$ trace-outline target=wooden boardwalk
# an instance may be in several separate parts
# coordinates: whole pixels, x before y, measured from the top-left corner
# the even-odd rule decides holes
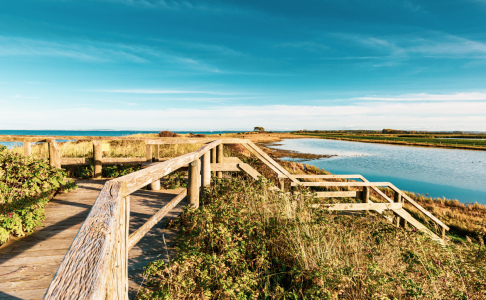
[[[60,264],[106,180],[78,180],[78,189],[71,192],[57,195],[46,207],[46,218],[42,226],[29,236],[12,239],[0,248],[0,299],[41,299],[44,294]],[[152,229],[129,253],[129,296],[133,299],[142,281],[142,274],[143,268],[148,262],[159,259],[167,259],[167,255],[173,256],[174,252],[173,247],[174,237],[176,233],[172,230],[163,229],[163,220]],[[140,190],[132,194],[130,198],[130,233],[141,226],[162,207],[183,189],[154,191]],[[184,200],[163,219],[177,216],[188,202]]]

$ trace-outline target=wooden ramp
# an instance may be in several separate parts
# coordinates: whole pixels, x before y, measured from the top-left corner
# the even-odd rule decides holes
[[[46,218],[42,226],[29,236],[18,238],[14,238],[0,248],[0,299],[41,299],[78,231],[87,216],[106,180],[79,180],[77,189],[69,193],[57,195],[46,207]],[[142,280],[143,267],[155,259],[166,259],[168,254],[172,256],[175,252],[172,250],[175,234],[174,230],[163,230],[163,222],[159,222],[129,253],[129,297],[133,299]],[[142,225],[163,206],[183,189],[154,191],[140,190],[132,194],[130,198],[130,233]],[[177,216],[187,202],[183,201],[171,211],[166,219]]]

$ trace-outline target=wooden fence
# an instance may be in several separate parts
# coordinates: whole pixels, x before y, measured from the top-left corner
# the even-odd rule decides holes
[[[291,174],[251,141],[242,139],[155,138],[157,139],[145,139],[146,149],[145,167],[141,170],[106,182],[61,264],[43,299],[128,299],[128,273],[127,269],[128,251],[158,222],[186,196],[191,206],[198,207],[200,192],[210,185],[211,172],[217,172],[217,176],[221,178],[223,171],[236,171],[245,172],[255,179],[262,175],[249,165],[234,157],[223,157],[223,144],[240,144],[278,175],[281,190],[284,190],[284,180],[291,181],[291,186],[352,187],[362,189],[357,191],[345,191],[317,192],[315,196],[333,198],[354,197],[360,199],[361,203],[322,204],[333,210],[374,210],[380,212],[391,209],[396,215],[396,225],[404,226],[408,223],[438,240],[442,240],[403,209],[403,204],[405,200],[438,225],[443,238],[448,227],[393,185],[387,182],[372,183],[360,175],[299,175]],[[160,189],[160,179],[165,176],[184,167],[188,170],[188,187],[156,213],[141,227],[129,235],[128,228],[130,216],[130,194],[146,186],[150,186],[154,190]],[[101,140],[142,140],[138,138],[100,137],[60,137],[0,136],[0,141],[24,142],[25,155],[30,154],[31,142],[49,142],[49,158],[52,166],[60,167],[63,162],[55,139],[70,140],[92,140],[94,149],[95,176],[101,176],[101,169],[105,160],[102,156]],[[158,156],[158,144],[186,143],[205,144],[196,151],[163,161]],[[372,203],[370,195],[371,190],[386,200],[386,203]],[[376,187],[389,187],[395,192],[395,198],[391,199]],[[342,181],[302,181],[298,179],[327,180],[339,179]],[[359,178],[360,182],[346,180]],[[156,147],[155,156],[151,148]]]

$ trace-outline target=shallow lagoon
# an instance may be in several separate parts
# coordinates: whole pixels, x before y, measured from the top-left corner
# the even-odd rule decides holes
[[[401,189],[434,197],[443,197],[460,200],[462,202],[475,202],[486,204],[486,151],[480,151],[391,145],[320,139],[290,139],[270,147],[274,148],[290,150],[306,153],[329,155],[337,155],[330,158],[324,158],[305,162],[308,164],[316,166],[335,174],[361,174],[371,181],[386,181],[392,183]]]

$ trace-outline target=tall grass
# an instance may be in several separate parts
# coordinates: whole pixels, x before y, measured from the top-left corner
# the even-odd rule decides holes
[[[140,299],[482,299],[486,291],[486,250],[475,245],[460,244],[443,247],[418,232],[399,229],[388,223],[382,216],[375,214],[345,215],[314,208],[310,205],[323,201],[312,197],[272,191],[265,181],[251,182],[236,178],[221,181],[206,192],[201,208],[197,210],[188,207],[176,224],[180,230],[176,256],[171,262],[155,261],[146,268],[148,282],[139,294]]]

